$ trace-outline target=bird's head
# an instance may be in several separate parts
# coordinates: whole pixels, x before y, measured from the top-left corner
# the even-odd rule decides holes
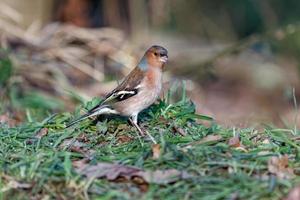
[[[163,47],[156,45],[154,45],[148,49],[139,64],[139,67],[145,70],[146,69],[147,69],[149,65],[153,67],[163,68],[164,64],[167,62],[168,58],[168,51]]]

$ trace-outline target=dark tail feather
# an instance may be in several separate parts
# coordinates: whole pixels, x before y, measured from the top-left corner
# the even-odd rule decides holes
[[[100,105],[102,106],[97,106],[95,107],[87,113],[83,115],[77,119],[73,121],[68,124],[67,124],[66,128],[68,128],[74,125],[79,122],[84,120],[90,117],[97,116],[95,115],[108,114],[113,114],[117,113],[106,105]]]
[[[67,124],[66,128],[68,128],[72,126],[81,121],[82,121],[92,115],[90,114],[92,113],[87,113],[83,115],[77,119],[73,121],[72,121],[68,124]]]

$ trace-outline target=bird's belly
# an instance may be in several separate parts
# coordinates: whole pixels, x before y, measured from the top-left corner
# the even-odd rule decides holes
[[[147,90],[143,90],[141,91],[136,95],[135,96],[120,102],[116,103],[114,107],[120,114],[126,116],[130,116],[134,114],[138,114],[141,111],[145,109],[155,102],[159,95],[161,87],[157,87],[159,88]]]

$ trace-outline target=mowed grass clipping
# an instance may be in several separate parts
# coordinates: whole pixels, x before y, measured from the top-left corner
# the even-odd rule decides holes
[[[224,128],[218,125],[209,117],[196,114],[194,104],[183,95],[182,99],[175,103],[170,103],[169,99],[160,101],[148,109],[140,115],[140,125],[146,130],[158,141],[158,145],[153,145],[148,137],[139,137],[134,127],[130,126],[124,118],[115,117],[103,118],[97,121],[88,119],[69,129],[64,128],[67,122],[79,116],[80,109],[76,110],[74,114],[66,113],[50,115],[43,120],[38,122],[30,118],[29,122],[13,127],[4,122],[0,123],[0,177],[1,199],[281,199],[286,196],[291,189],[299,183],[300,164],[299,159],[300,142],[298,133],[292,130],[267,127],[263,130],[247,129]],[[108,169],[104,171],[92,171],[92,176],[88,176],[79,169],[96,165],[100,163],[111,164],[118,167],[119,172]],[[91,107],[100,100],[95,99],[87,104],[85,108]],[[145,179],[146,175],[162,174],[154,179]],[[184,176],[172,177],[172,174],[182,174],[184,172]],[[209,125],[203,125],[204,120]],[[138,172],[130,172],[131,169]]]

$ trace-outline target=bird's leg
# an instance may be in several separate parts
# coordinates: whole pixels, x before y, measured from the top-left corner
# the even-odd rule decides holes
[[[136,114],[132,115],[129,119],[129,121],[130,121],[132,125],[136,127],[140,135],[141,136],[145,136],[145,134],[138,125],[138,114]]]
[[[130,123],[135,127],[136,127],[137,131],[138,129],[138,134],[141,136],[145,136],[145,134],[137,124],[138,123],[135,123],[133,119],[129,118]]]
[[[131,116],[132,120],[135,124],[138,124],[138,114],[135,114]]]
[[[154,144],[157,144],[156,140],[146,131],[145,132],[141,130],[142,129],[138,126],[137,122],[138,114],[134,115],[132,115],[129,119],[129,120],[133,126],[135,126],[141,136],[145,136],[145,133],[148,135]]]

